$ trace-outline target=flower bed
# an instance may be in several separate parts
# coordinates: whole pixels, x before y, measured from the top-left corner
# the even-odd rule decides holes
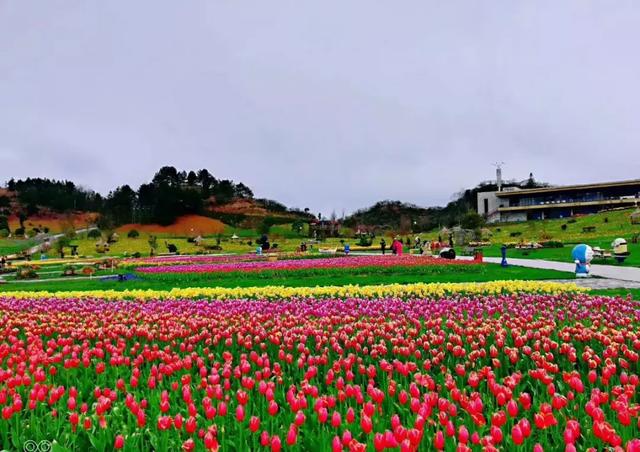
[[[367,298],[392,297],[401,299],[439,297],[459,293],[474,295],[482,294],[489,295],[520,293],[540,293],[553,294],[586,292],[590,290],[573,284],[539,281],[518,281],[510,280],[481,283],[424,283],[375,285],[361,286],[355,285],[304,287],[293,287],[275,286],[230,288],[214,287],[177,288],[167,291],[129,289],[120,291],[116,290],[97,290],[54,292],[38,291],[32,292],[28,291],[4,292],[2,296],[19,299],[59,298],[64,299],[91,299],[118,300],[189,299],[229,300],[236,299],[285,299],[309,297],[318,298],[341,298],[352,297]]]
[[[189,300],[106,301],[93,298],[0,298],[3,335],[0,376],[0,438],[4,448],[24,449],[26,440],[55,442],[54,450],[124,449],[129,450],[370,450],[497,449],[552,450],[619,447],[638,450],[638,366],[640,307],[631,300],[564,293],[559,295],[544,294],[446,297],[403,301],[395,297],[322,299],[197,301]]]
[[[179,255],[163,256],[140,258],[132,258],[126,259],[120,262],[120,266],[127,267],[148,267],[203,264],[231,264],[239,262],[264,262],[270,259],[307,260],[323,258],[321,259],[327,259],[327,257],[318,255],[295,253],[277,253],[267,253],[259,255],[253,253],[243,254],[221,254],[199,255]]]
[[[462,261],[441,259],[430,257],[408,256],[354,256],[334,258],[294,259],[271,261],[240,262],[211,264],[174,265],[155,267],[141,267],[136,270],[145,273],[204,273],[227,272],[257,272],[271,270],[281,270],[285,271],[307,269],[338,268],[381,267],[448,265],[478,265],[472,261]]]

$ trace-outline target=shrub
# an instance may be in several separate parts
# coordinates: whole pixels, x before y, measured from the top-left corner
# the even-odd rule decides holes
[[[7,238],[10,233],[8,229],[0,229],[0,238]]]
[[[140,234],[139,233],[136,229],[132,229],[127,233],[127,237],[130,238],[138,238]]]
[[[540,234],[540,239],[543,241],[548,241],[553,237],[548,232],[544,231]]]
[[[564,231],[566,231],[568,226],[567,224],[562,224],[561,226],[561,230]]]
[[[574,218],[572,218],[568,220],[567,223],[574,224],[572,223],[576,223],[577,220]]]
[[[20,227],[15,230],[15,235],[17,236],[21,236],[25,234],[25,229],[21,227]]]
[[[465,229],[478,229],[484,226],[485,221],[483,217],[476,212],[468,212],[461,221],[461,226]]]
[[[522,235],[522,232],[518,231],[514,231],[510,233],[510,237],[517,237]]]
[[[604,219],[604,223],[608,223],[609,221],[608,217],[605,217]]]
[[[96,270],[94,267],[89,266],[85,266],[84,268],[83,266],[82,272],[84,275],[91,276],[94,274],[95,274]]]
[[[35,268],[31,266],[25,266],[21,268],[16,272],[16,279],[19,280],[34,279],[38,278],[38,275]]]
[[[549,240],[547,241],[540,242],[540,244],[545,248],[560,248],[564,247],[564,244],[560,241]]]
[[[88,238],[100,238],[102,234],[100,230],[98,229],[92,229],[87,233]]]
[[[44,227],[43,230],[45,234],[49,233],[50,231],[51,230],[47,227]]]
[[[63,275],[61,276],[75,276],[76,274],[76,267],[73,265],[66,265],[63,269]]]

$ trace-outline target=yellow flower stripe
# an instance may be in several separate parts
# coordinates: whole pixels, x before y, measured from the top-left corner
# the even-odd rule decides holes
[[[140,300],[163,299],[198,299],[202,298],[223,300],[248,298],[257,299],[283,299],[307,297],[312,298],[325,298],[329,297],[342,298],[354,297],[371,299],[386,297],[409,298],[441,297],[456,293],[462,293],[472,295],[493,295],[509,293],[547,293],[551,294],[572,293],[583,293],[589,290],[572,283],[564,283],[537,281],[495,281],[483,283],[426,283],[377,285],[361,286],[355,285],[337,286],[291,287],[272,286],[235,288],[205,287],[199,288],[175,288],[167,291],[126,289],[122,291],[110,290],[75,291],[52,292],[44,291],[21,291],[0,293],[0,297],[9,297],[22,299],[53,298],[95,298],[109,300],[133,299]]]

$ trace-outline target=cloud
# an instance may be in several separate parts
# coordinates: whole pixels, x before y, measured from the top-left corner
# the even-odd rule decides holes
[[[538,2],[534,5],[500,1],[474,5],[467,2],[409,2],[399,5],[328,1],[313,5],[296,2],[273,2],[244,5],[194,1],[184,5],[169,1],[105,2],[10,0],[0,9],[0,180],[36,175],[73,180],[105,193],[121,183],[136,185],[150,178],[161,165],[170,164],[184,169],[206,167],[219,177],[246,182],[256,194],[315,211],[351,211],[381,199],[400,199],[423,205],[444,204],[454,192],[493,177],[492,161],[506,161],[505,177],[523,179],[532,171],[537,178],[557,184],[634,178],[640,173],[640,160],[634,157],[640,145],[636,118],[640,117],[640,64],[635,56],[640,8],[636,2]]]

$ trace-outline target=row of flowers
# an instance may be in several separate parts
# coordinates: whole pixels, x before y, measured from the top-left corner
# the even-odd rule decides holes
[[[161,256],[134,258],[128,258],[119,262],[120,267],[151,267],[181,265],[204,264],[215,264],[245,262],[257,262],[273,260],[297,260],[336,259],[344,256],[336,255],[309,254],[294,252],[279,252],[277,253],[267,253],[258,255],[254,253],[242,254],[217,254],[195,255],[181,255]]]
[[[132,258],[125,259],[120,262],[120,266],[135,267],[145,267],[168,266],[185,264],[230,263],[267,260],[269,256],[265,254],[264,255],[250,254],[210,254],[206,255],[183,255],[161,256],[150,257]]]
[[[469,295],[491,295],[521,293],[540,293],[555,294],[588,292],[589,288],[584,288],[572,283],[565,283],[546,281],[505,280],[480,283],[416,283],[412,284],[358,285],[299,287],[272,286],[227,288],[215,287],[174,288],[166,291],[137,289],[115,290],[96,290],[53,292],[43,291],[24,291],[4,292],[2,296],[18,299],[36,299],[56,297],[62,299],[74,299],[137,300],[208,299],[222,300],[243,299],[264,299],[275,300],[299,298],[344,298],[353,297],[370,299],[389,297],[405,299],[443,297],[447,295],[461,293]]]
[[[24,449],[27,441],[55,441],[57,450],[333,450],[500,450],[640,450],[639,394],[640,306],[633,300],[565,293],[556,295],[543,294],[461,295],[427,299],[401,300],[395,297],[322,299],[197,301],[183,300],[114,301],[55,297],[41,299],[0,297],[3,336],[0,345],[0,440],[5,448]]]
[[[370,267],[423,266],[440,265],[475,265],[473,261],[448,260],[424,256],[393,256],[372,255],[370,256],[351,256],[336,258],[290,259],[271,261],[259,261],[222,263],[174,265],[136,268],[138,271],[146,273],[204,273],[227,272],[256,272],[272,270],[280,270],[325,269]]]

